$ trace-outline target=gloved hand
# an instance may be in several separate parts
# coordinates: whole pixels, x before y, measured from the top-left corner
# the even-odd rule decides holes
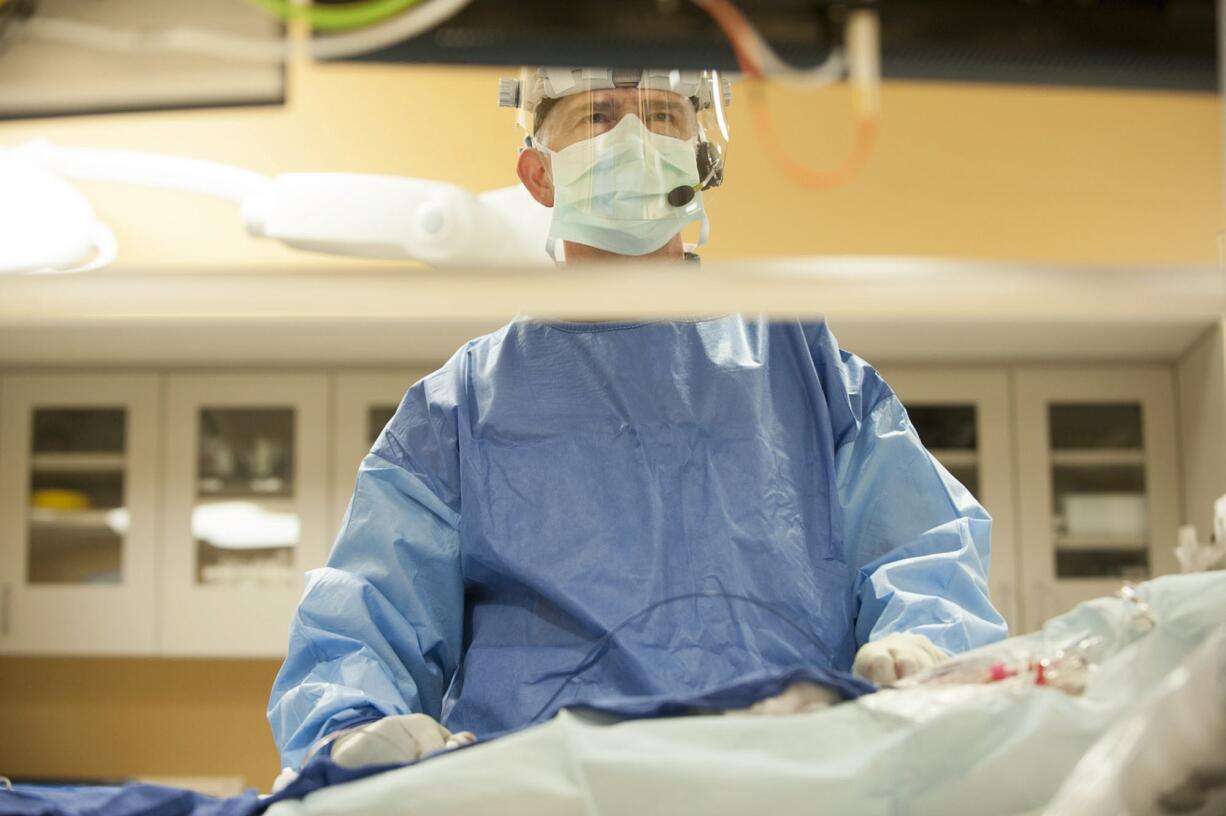
[[[826,708],[839,701],[840,695],[830,688],[808,681],[801,681],[792,684],[775,696],[758,701],[748,708],[724,711],[725,714],[780,715],[806,713]]]
[[[888,684],[923,671],[947,659],[946,655],[923,635],[907,633],[894,633],[862,646],[856,654],[853,667],[853,674],[879,685]]]
[[[281,771],[272,784],[271,793],[275,794],[278,793],[297,779],[299,775],[293,768],[285,767]]]
[[[374,764],[409,763],[434,753],[475,743],[476,737],[470,731],[453,734],[432,718],[422,713],[387,717],[358,727],[339,737],[332,744],[331,757],[334,763],[346,768],[354,768]]]

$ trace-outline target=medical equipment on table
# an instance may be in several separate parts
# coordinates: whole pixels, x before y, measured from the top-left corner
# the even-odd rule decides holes
[[[267,816],[329,816],[360,811],[371,816],[402,813],[410,801],[416,816],[489,813],[503,815],[553,813],[637,814],[659,812],[738,816],[762,811],[766,802],[772,814],[811,813],[819,801],[823,812],[917,816],[972,812],[979,816],[1041,814],[1079,761],[1113,727],[1140,713],[1151,727],[1177,722],[1147,714],[1148,693],[1157,688],[1156,700],[1181,683],[1202,702],[1184,708],[1179,723],[1195,725],[1206,737],[1220,732],[1226,705],[1226,653],[1220,632],[1226,613],[1226,573],[1157,578],[1120,597],[1094,599],[1048,622],[1042,630],[993,647],[999,651],[1031,651],[1100,638],[1101,660],[1080,697],[1033,685],[981,684],[882,691],[809,714],[777,717],[726,716],[678,717],[622,722],[564,711],[551,721],[519,733],[403,768],[348,771],[323,758],[311,763],[281,796],[257,801],[253,795],[224,800],[150,786],[56,790],[16,786],[15,813],[96,813],[98,801],[141,806],[122,813],[151,813],[151,800],[165,803],[177,814],[248,816],[270,806]],[[1208,808],[1217,804],[1214,774],[1201,774],[1185,796],[1205,794]],[[1220,759],[1226,752],[1204,742],[1186,745],[1208,760]],[[1216,641],[1217,691],[1210,694],[1212,671],[1198,671],[1214,648]],[[1066,811],[1047,816],[1098,816],[1090,810]],[[1198,810],[1197,816],[1220,815],[1219,808]]]
[[[1165,679],[1138,710],[1114,727],[1083,757],[1060,790],[1044,816],[1142,816],[1165,813],[1219,814],[1226,811],[1226,627],[1222,627]]]
[[[1191,573],[1226,568],[1226,495],[1217,498],[1214,507],[1214,530],[1211,542],[1200,542],[1196,527],[1192,525],[1185,525],[1179,528],[1177,545],[1175,549],[1175,554],[1184,573]]]
[[[1084,692],[1089,677],[1107,647],[1103,637],[1095,635],[1069,643],[1046,643],[1021,647],[1013,640],[957,656],[914,676],[902,679],[890,687],[899,689],[1003,683],[1052,687],[1076,696]],[[1147,630],[1154,626],[1152,611],[1138,596],[1134,586],[1126,584],[1116,595],[1133,606],[1136,625]]]
[[[1059,649],[1047,655],[1024,652],[1002,655],[977,651],[940,664],[920,674],[897,681],[891,686],[898,689],[955,685],[987,684],[1007,682],[1052,687],[1071,694],[1079,694],[1084,691],[1087,676],[1093,665],[1091,654],[1101,641],[1092,638],[1081,642],[1069,649]]]
[[[1042,653],[1096,639],[1097,668],[1089,674],[1082,696],[1031,684],[998,683],[887,690],[811,714],[785,717],[683,717],[613,724],[567,711],[543,725],[416,766],[396,770],[270,810],[269,816],[324,816],[360,806],[369,815],[391,814],[411,800],[415,814],[497,813],[503,816],[541,812],[623,814],[654,812],[737,814],[760,812],[768,801],[772,813],[812,813],[816,801],[824,812],[929,816],[973,812],[978,816],[1017,816],[1041,812],[1082,756],[1221,625],[1226,615],[1226,573],[1157,578],[1117,597],[1092,600],[1047,623],[1042,630],[989,648],[994,651]]]
[[[1219,539],[1213,542],[1200,542],[1195,525],[1185,525],[1179,528],[1178,541],[1175,553],[1183,573],[1193,573],[1226,567],[1226,542]]]

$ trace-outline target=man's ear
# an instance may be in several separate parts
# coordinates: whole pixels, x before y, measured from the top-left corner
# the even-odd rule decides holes
[[[527,148],[520,153],[517,165],[517,173],[522,183],[536,201],[546,207],[554,207],[554,190],[549,169],[546,165],[546,158],[536,149]]]

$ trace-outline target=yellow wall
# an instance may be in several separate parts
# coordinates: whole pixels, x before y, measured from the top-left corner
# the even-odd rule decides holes
[[[891,82],[883,90],[883,123],[876,153],[863,175],[841,190],[815,192],[795,188],[766,160],[751,122],[745,89],[739,86],[731,112],[732,138],[727,186],[707,198],[714,227],[710,258],[821,254],[898,254],[1106,264],[1214,263],[1216,231],[1222,226],[1219,104],[1216,95],[905,82]],[[211,158],[268,173],[309,170],[382,172],[445,179],[476,190],[511,184],[518,138],[511,113],[494,105],[498,70],[355,66],[305,68],[294,76],[289,107],[122,115],[0,124],[0,145],[38,137],[69,145],[137,148]],[[241,236],[235,207],[228,202],[106,185],[86,186],[102,216],[118,230],[125,264],[172,266],[300,263],[304,257]],[[778,88],[767,95],[776,123],[795,152],[820,168],[837,165],[850,143],[849,101],[845,89],[806,91]]]
[[[4,726],[0,744],[0,774],[16,777],[115,779],[143,776],[243,776],[249,784],[267,791],[280,766],[263,713],[278,663],[264,660],[235,660],[217,661],[60,658],[0,658],[0,722]]]
[[[864,174],[842,190],[816,193],[793,188],[762,157],[741,88],[734,106],[728,183],[708,199],[714,230],[710,258],[800,254],[901,254],[1108,264],[1209,264],[1215,262],[1215,235],[1222,223],[1219,106],[1213,95],[894,82],[883,89],[884,118],[877,152]],[[441,178],[478,190],[511,184],[517,140],[510,113],[494,107],[496,71],[333,66],[312,68],[295,75],[289,107],[129,115],[0,123],[0,145],[41,137],[67,145],[145,149],[216,159],[267,173],[306,170],[367,171]],[[143,774],[240,774],[265,789],[278,766],[262,713],[275,666],[265,661],[0,660],[0,773],[113,777]],[[304,257],[241,237],[234,206],[223,201],[89,184],[96,207],[118,232],[125,265],[171,267],[299,264]],[[792,147],[823,167],[835,165],[850,142],[847,93],[837,89],[817,92],[774,90],[769,95],[776,121]]]

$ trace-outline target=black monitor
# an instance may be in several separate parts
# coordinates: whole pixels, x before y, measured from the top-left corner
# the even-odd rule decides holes
[[[1215,0],[879,0],[872,2],[817,0],[734,0],[736,5],[783,57],[802,67],[818,64],[841,39],[842,23],[850,9],[865,6],[877,8],[881,17],[883,74],[888,78],[1213,90],[1217,88]],[[380,61],[480,65],[569,65],[615,67],[736,68],[735,57],[720,29],[704,11],[688,0],[476,0],[439,28],[361,59]]]

